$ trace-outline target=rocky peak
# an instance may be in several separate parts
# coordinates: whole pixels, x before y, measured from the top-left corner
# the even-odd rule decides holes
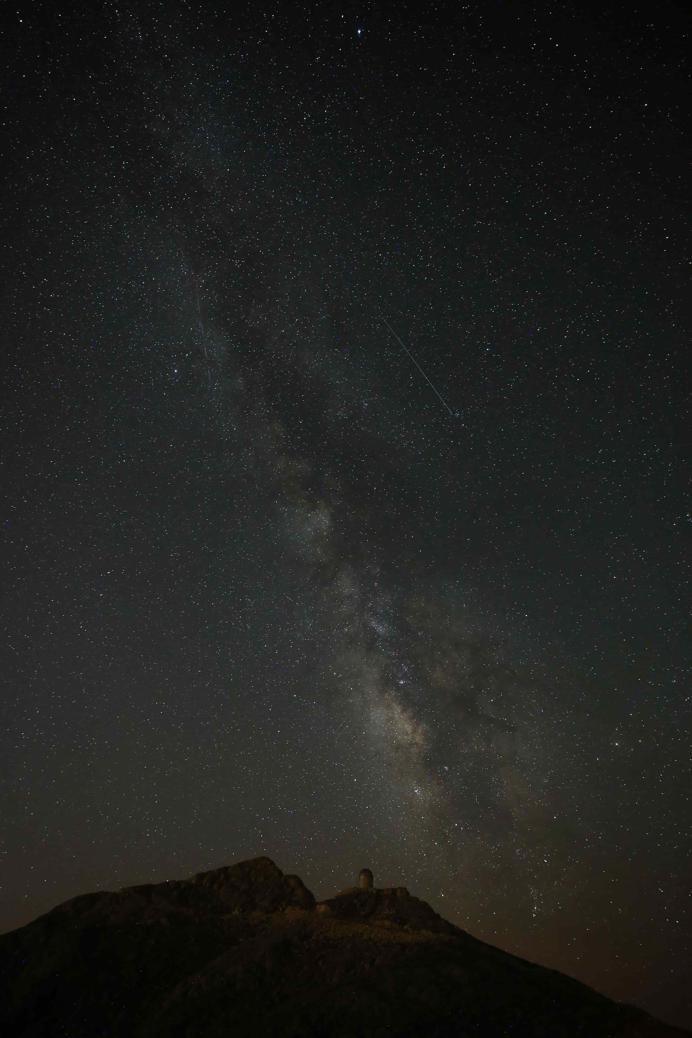
[[[276,912],[290,907],[312,909],[316,900],[297,875],[285,875],[270,858],[259,857],[238,864],[195,875],[189,882],[194,888],[207,892],[218,898],[221,905],[233,910],[245,911]]]
[[[138,917],[145,920],[176,914],[207,916],[255,912],[270,913],[282,911],[288,908],[313,909],[315,904],[314,897],[297,876],[286,875],[268,857],[260,857],[198,874],[189,879],[128,887],[116,892],[100,892],[72,899],[55,909],[48,916],[69,915],[77,922],[86,923],[101,919],[113,922]]]

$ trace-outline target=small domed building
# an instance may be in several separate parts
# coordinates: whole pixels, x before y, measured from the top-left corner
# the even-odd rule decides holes
[[[367,868],[362,868],[359,874],[358,881],[358,885],[361,890],[372,891],[374,879],[372,871]]]

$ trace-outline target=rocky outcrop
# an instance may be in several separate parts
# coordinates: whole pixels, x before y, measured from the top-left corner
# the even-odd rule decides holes
[[[371,889],[351,888],[331,898],[319,903],[317,907],[320,914],[333,916],[337,918],[383,923],[388,923],[406,930],[416,930],[434,933],[459,934],[460,930],[437,915],[427,903],[410,895],[405,887]]]

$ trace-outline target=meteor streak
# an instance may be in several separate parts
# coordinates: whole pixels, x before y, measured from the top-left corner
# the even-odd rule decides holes
[[[192,274],[195,296],[196,308],[198,320],[198,327],[200,342],[204,356],[207,373],[207,379],[209,388],[211,389],[212,383],[212,373],[210,361],[206,343],[206,334],[202,314],[199,287],[199,279],[197,274],[193,272]]]
[[[456,417],[454,413],[423,369],[416,358],[383,315],[379,315],[382,321],[414,364],[420,373],[429,385],[442,404],[452,417]]]

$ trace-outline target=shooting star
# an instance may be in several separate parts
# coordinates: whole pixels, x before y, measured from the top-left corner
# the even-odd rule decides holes
[[[212,384],[212,371],[206,343],[206,334],[202,314],[199,286],[199,277],[193,270],[192,277],[194,288],[198,324],[199,338],[204,356],[207,375],[208,386],[211,390]]]
[[[457,417],[450,407],[423,369],[416,358],[404,343],[394,329],[383,315],[379,315],[382,321],[411,360],[445,408],[452,417]]]

